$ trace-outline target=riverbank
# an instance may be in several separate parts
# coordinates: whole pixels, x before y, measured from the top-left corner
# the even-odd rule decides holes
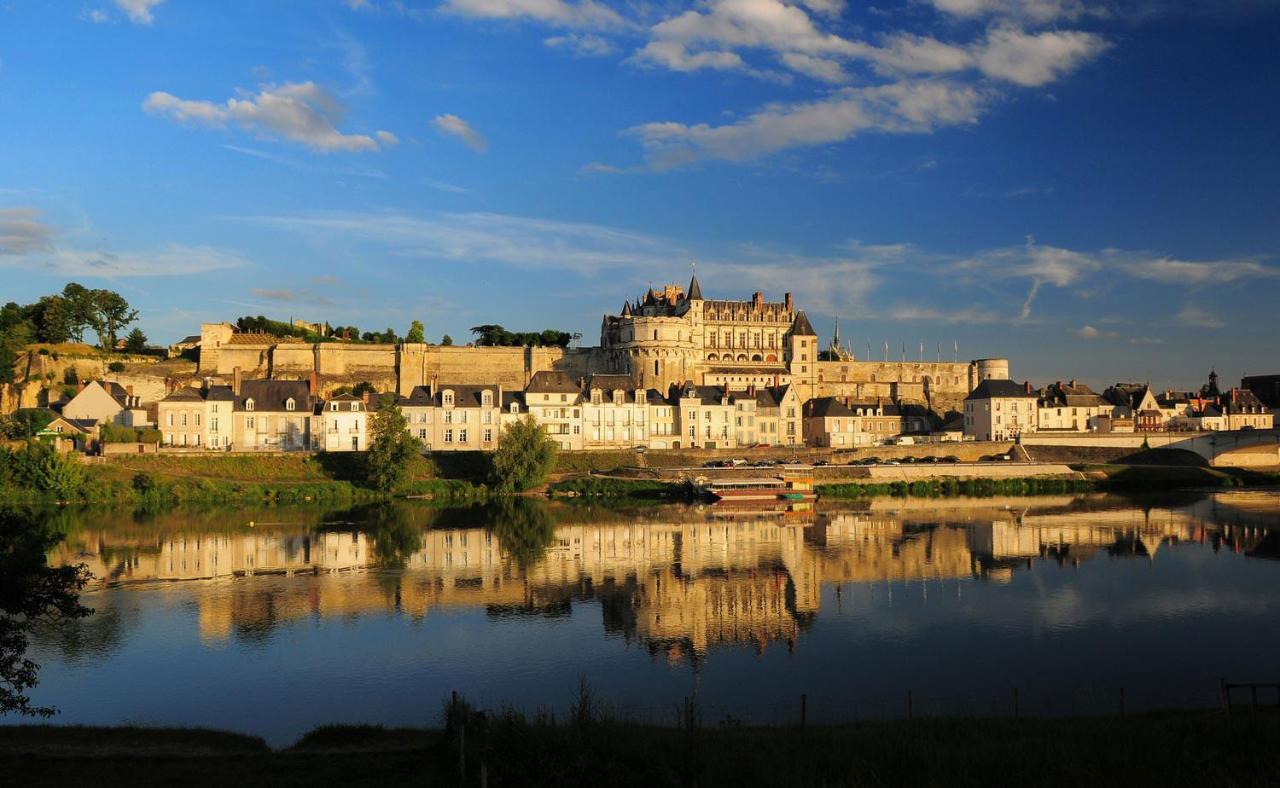
[[[1065,719],[920,719],[827,726],[759,728],[729,725],[658,727],[613,722],[588,715],[573,722],[539,723],[500,713],[466,726],[465,764],[459,759],[460,730],[335,727],[317,729],[287,748],[272,750],[256,737],[196,729],[0,727],[0,771],[22,785],[223,785],[246,784],[295,785],[480,784],[503,785],[958,785],[962,786],[1115,784],[1134,785],[1265,785],[1280,782],[1280,717],[1266,713],[1226,716],[1216,711],[1186,711],[1121,717]]]

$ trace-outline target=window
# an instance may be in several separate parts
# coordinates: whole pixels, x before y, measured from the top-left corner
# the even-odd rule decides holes
[[[418,434],[419,439],[425,441],[427,438],[427,429],[419,429]]]
[[[358,412],[360,408],[360,402],[351,402],[350,405],[350,412]]]
[[[194,414],[194,423],[196,427],[201,427],[201,414],[198,412]]]
[[[175,418],[173,412],[168,412],[168,426],[173,427],[175,424]]]
[[[442,402],[445,407],[452,407],[455,403],[454,391],[450,390],[446,390],[442,395]]]
[[[339,409],[339,404],[336,402],[331,402],[329,408],[331,412],[337,412]]]
[[[444,432],[444,443],[453,443],[453,429],[446,429]]]
[[[246,411],[254,411],[254,401],[251,397],[245,401],[245,407]]]
[[[188,414],[184,411],[181,415],[181,425],[184,427],[188,426]]]
[[[468,439],[466,428],[459,430],[459,442],[466,443]]]
[[[487,443],[492,441],[492,429],[485,429],[483,433],[483,441]]]
[[[493,396],[492,392],[488,391],[484,391],[482,395],[482,406],[488,408],[493,406]]]
[[[291,397],[286,400],[285,405],[286,411],[294,411],[296,404],[294,399]]]
[[[255,418],[251,416],[246,418],[246,427],[251,430],[255,428]]]

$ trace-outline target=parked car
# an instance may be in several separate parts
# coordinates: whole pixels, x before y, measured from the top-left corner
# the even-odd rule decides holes
[[[941,462],[952,464],[959,463],[960,459],[956,456],[952,455],[949,455],[941,458]]]
[[[813,467],[825,467],[831,464],[826,460],[818,460],[813,463]]]

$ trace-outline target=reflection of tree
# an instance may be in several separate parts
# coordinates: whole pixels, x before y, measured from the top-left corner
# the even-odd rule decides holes
[[[46,552],[61,540],[62,536],[50,528],[43,518],[24,516],[8,511],[0,511],[0,714],[11,713],[50,716],[55,710],[32,705],[25,692],[37,684],[39,666],[25,656],[29,635],[38,624],[51,620],[83,617],[93,612],[79,604],[78,593],[90,577],[83,566],[51,568],[46,563]]]
[[[372,549],[375,561],[380,566],[385,568],[402,569],[411,555],[422,548],[422,531],[410,523],[405,508],[393,503],[374,506],[368,520],[367,532],[373,541]]]
[[[521,497],[503,497],[488,506],[487,518],[504,551],[513,558],[521,569],[525,569],[541,560],[554,539],[555,525],[552,514],[543,502]]]

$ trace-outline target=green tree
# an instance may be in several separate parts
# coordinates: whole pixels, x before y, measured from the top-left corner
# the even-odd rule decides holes
[[[384,400],[372,419],[372,438],[367,457],[368,480],[375,489],[391,492],[407,478],[412,462],[419,452],[417,443],[407,432],[407,421],[398,405],[393,400]]]
[[[508,426],[501,434],[498,447],[493,460],[494,483],[501,490],[508,492],[522,492],[543,483],[554,466],[556,453],[556,446],[547,433],[544,427],[538,424],[529,416]]]
[[[125,348],[127,352],[135,354],[140,354],[145,352],[148,339],[146,335],[140,329],[135,327],[127,336]]]
[[[418,320],[413,320],[409,328],[405,338],[405,343],[425,343],[425,331],[423,323]]]
[[[0,510],[0,714],[13,713],[24,715],[51,716],[55,709],[33,705],[26,692],[38,684],[39,665],[25,656],[31,631],[47,622],[84,617],[93,611],[79,604],[79,593],[91,576],[84,566],[49,567],[45,555],[62,539],[43,520]]]
[[[136,320],[138,314],[121,295],[113,291],[102,289],[96,289],[89,292],[89,304],[88,325],[98,336],[100,349],[107,351],[114,349],[119,332]]]
[[[444,334],[441,341],[441,346],[453,346],[454,342],[453,338],[448,334]]]

